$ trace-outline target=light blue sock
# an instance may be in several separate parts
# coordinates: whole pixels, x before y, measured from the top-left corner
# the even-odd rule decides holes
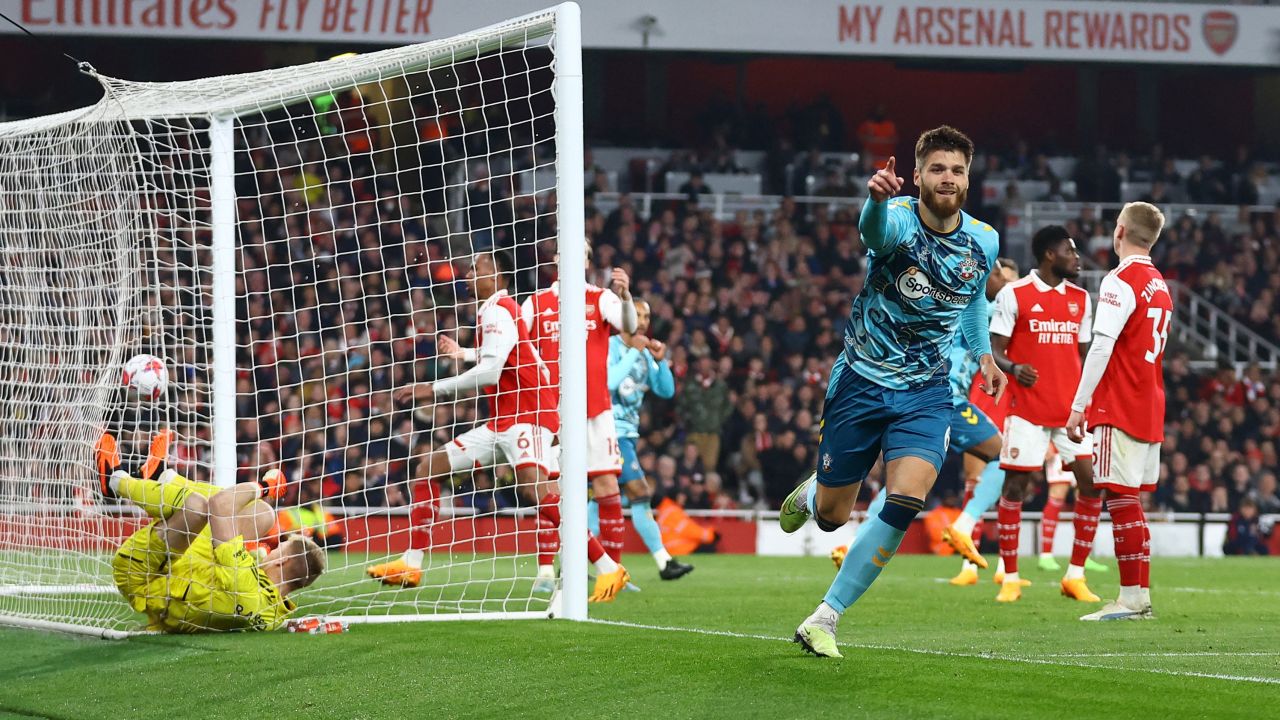
[[[878,514],[868,519],[859,529],[858,534],[823,601],[842,614],[864,594],[896,552],[912,520],[924,506],[922,500],[895,494],[887,498],[883,508]]]
[[[660,528],[653,515],[652,509],[648,503],[639,503],[631,506],[631,517],[634,528],[643,540],[647,548],[651,554],[664,550]]]
[[[964,513],[975,519],[981,519],[982,515],[996,504],[1000,496],[1005,478],[1005,471],[1000,468],[998,460],[992,460],[986,467],[982,473],[977,484],[974,489],[972,497],[963,509]]]
[[[806,500],[806,509],[811,516],[815,513],[816,501],[816,495],[818,484],[816,473],[810,476],[808,489],[805,496]]]
[[[588,528],[592,535],[598,538],[600,533],[598,504],[593,500],[588,500],[587,515]]]
[[[887,491],[883,486],[866,511],[867,520],[859,524],[855,531],[854,542],[856,543],[858,538],[862,533],[864,528],[868,525],[870,520],[877,517],[880,513],[884,506],[887,495]]]

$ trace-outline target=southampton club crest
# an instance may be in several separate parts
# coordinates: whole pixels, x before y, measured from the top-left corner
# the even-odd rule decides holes
[[[965,282],[971,281],[978,275],[979,269],[978,262],[971,256],[967,256],[960,264],[958,268],[958,275],[959,279]]]
[[[832,465],[832,458],[830,453],[824,453],[822,459],[822,468],[824,473],[830,472]]]

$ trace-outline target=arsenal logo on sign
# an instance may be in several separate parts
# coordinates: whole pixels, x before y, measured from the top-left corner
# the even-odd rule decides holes
[[[1216,10],[1205,13],[1202,22],[1202,30],[1204,38],[1209,48],[1217,55],[1223,55],[1232,48],[1237,37],[1238,29],[1238,20],[1235,14],[1226,10]]]

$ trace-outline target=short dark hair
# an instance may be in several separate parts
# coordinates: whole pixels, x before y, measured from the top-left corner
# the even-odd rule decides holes
[[[964,155],[966,164],[971,163],[974,153],[974,145],[971,139],[961,131],[947,125],[943,125],[920,134],[915,147],[915,157],[917,168],[921,168],[928,155],[936,151],[959,151]]]
[[[495,264],[495,269],[498,276],[503,279],[506,286],[511,286],[513,283],[515,268],[515,262],[514,257],[509,251],[503,250],[495,249],[491,251],[491,255]]]
[[[1042,262],[1048,250],[1054,247],[1063,240],[1070,239],[1070,234],[1064,227],[1057,225],[1049,225],[1038,230],[1032,238],[1031,247],[1032,254],[1037,262]]]

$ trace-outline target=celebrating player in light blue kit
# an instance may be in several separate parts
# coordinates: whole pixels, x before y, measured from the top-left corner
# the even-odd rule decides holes
[[[692,566],[672,558],[663,545],[659,526],[653,515],[650,503],[653,491],[639,464],[635,449],[638,432],[640,409],[647,391],[651,389],[660,398],[672,398],[675,391],[674,377],[666,358],[666,345],[643,335],[650,323],[650,307],[644,300],[635,300],[637,327],[634,334],[622,333],[610,339],[608,361],[608,385],[611,395],[620,452],[623,460],[620,482],[625,497],[630,506],[633,525],[658,565],[660,577],[664,580],[678,579],[693,570]]]
[[[984,462],[984,469],[970,499],[956,522],[943,531],[943,537],[964,559],[964,566],[960,575],[951,581],[955,585],[977,583],[977,567],[986,568],[987,563],[978,552],[971,535],[977,521],[998,499],[1003,485],[1005,473],[999,466],[999,455],[1002,444],[998,429],[982,411],[969,401],[971,382],[977,369],[964,338],[960,335],[952,345],[948,380],[952,396],[949,441],[951,451],[970,455]],[[986,300],[992,301],[1008,281],[1017,279],[1016,265],[1008,258],[999,258],[999,269],[988,276],[985,291]],[[879,515],[887,499],[887,488],[882,488],[868,508],[867,517]],[[866,527],[865,523],[858,528],[859,534]]]
[[[960,210],[967,194],[974,144],[960,131],[944,126],[923,133],[916,144],[913,180],[920,190],[920,198],[893,197],[903,186],[892,159],[868,181],[869,197],[860,214],[859,230],[869,258],[866,282],[854,302],[845,330],[845,348],[833,366],[824,408],[816,474],[798,486],[784,502],[779,520],[784,532],[795,532],[811,514],[822,531],[831,532],[847,523],[862,482],[882,452],[886,465],[888,493],[884,507],[858,535],[823,602],[796,630],[795,640],[818,656],[840,657],[835,636],[839,617],[863,595],[895,553],[909,525],[922,508],[947,452],[951,414],[949,354],[958,327],[979,364],[985,391],[999,397],[1008,381],[991,358],[985,287],[998,255],[998,233]]]

